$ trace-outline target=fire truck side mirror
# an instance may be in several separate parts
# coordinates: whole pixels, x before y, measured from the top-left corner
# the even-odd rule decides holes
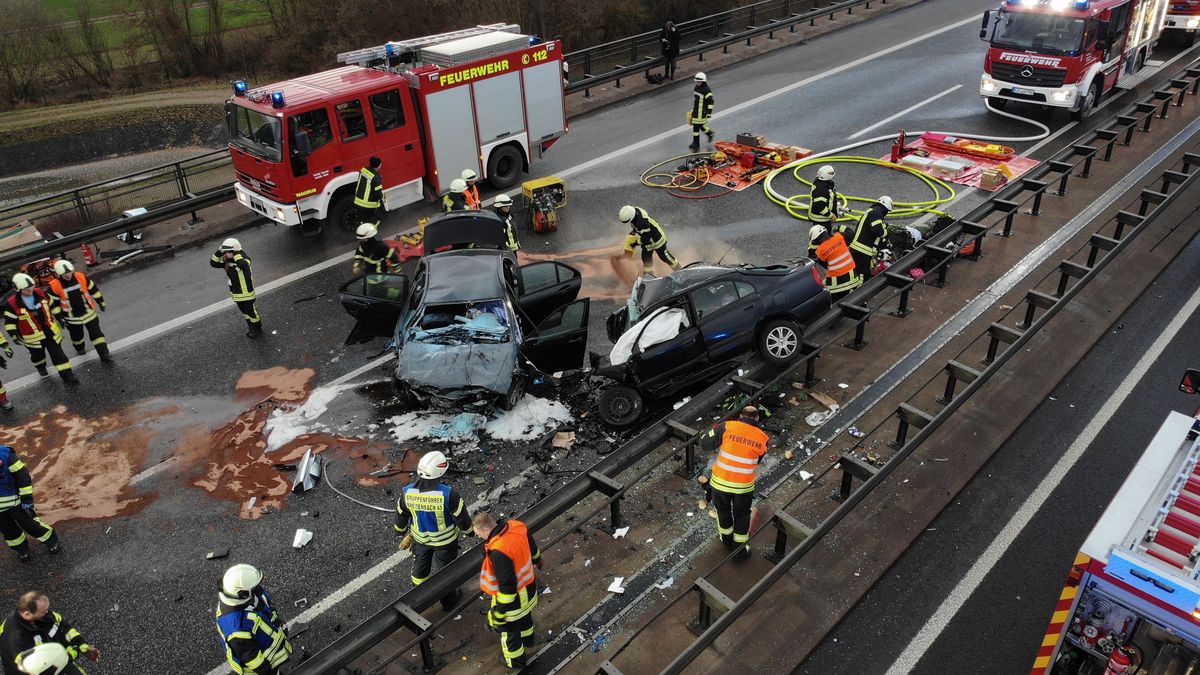
[[[993,20],[992,11],[988,9],[983,16],[979,36],[981,40],[989,41],[989,35]]]
[[[1196,369],[1188,369],[1185,373],[1180,383],[1179,388],[1180,391],[1187,394],[1197,394],[1200,390],[1200,370]]]

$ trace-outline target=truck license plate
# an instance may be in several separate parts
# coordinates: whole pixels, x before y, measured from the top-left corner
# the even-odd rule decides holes
[[[265,206],[263,202],[259,199],[251,197],[251,203],[254,208],[264,213],[266,212]]]
[[[1011,91],[1015,94],[1024,95],[1033,95],[1034,91],[1030,89],[1018,87],[1013,87]]]

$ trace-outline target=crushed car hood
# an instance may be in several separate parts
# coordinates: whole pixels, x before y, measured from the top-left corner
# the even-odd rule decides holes
[[[399,379],[414,388],[453,398],[459,392],[481,388],[499,395],[507,395],[517,361],[518,347],[513,343],[468,343],[457,345],[434,344],[414,341],[406,344],[400,352],[396,373]]]

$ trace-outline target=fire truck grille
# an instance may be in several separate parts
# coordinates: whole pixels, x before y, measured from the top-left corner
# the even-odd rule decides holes
[[[237,175],[238,180],[245,185],[249,186],[258,192],[269,195],[276,196],[276,186],[272,183],[259,180],[239,171]]]
[[[1062,69],[1045,68],[1026,65],[1000,63],[992,62],[992,75],[994,79],[1021,86],[1042,87],[1060,87],[1064,83],[1066,71]]]

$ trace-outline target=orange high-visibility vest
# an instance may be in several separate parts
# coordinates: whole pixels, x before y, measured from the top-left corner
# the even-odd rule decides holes
[[[500,593],[499,584],[490,559],[487,554],[494,550],[499,551],[512,560],[517,578],[517,593],[534,582],[535,576],[532,555],[529,546],[528,531],[525,524],[517,520],[508,520],[504,532],[484,543],[485,555],[479,578],[481,590],[494,598]]]
[[[817,247],[816,257],[827,264],[827,277],[839,277],[853,272],[855,268],[854,260],[844,239],[840,233],[834,233],[824,242]]]
[[[88,281],[86,277],[83,273],[76,271],[74,275],[75,280],[78,285],[87,305],[93,310],[98,310],[98,304],[88,290]],[[71,307],[68,296],[67,291],[62,284],[61,277],[57,276],[50,281],[49,285],[52,291],[60,298],[62,307],[69,313]]]
[[[40,315],[41,323],[36,319],[20,298],[18,293],[10,294],[8,302],[9,306],[5,312],[5,327],[8,331],[19,335],[23,344],[29,345],[39,343],[47,337],[42,326],[48,327],[51,332],[51,337],[56,340],[61,333],[61,328],[52,313],[48,296],[40,289],[34,289],[34,295],[38,300],[37,310]]]
[[[480,200],[479,191],[477,185],[471,185],[463,192],[468,209],[480,209]]]
[[[712,487],[727,493],[739,494],[753,491],[758,461],[767,452],[768,436],[764,431],[753,425],[739,421],[726,421],[724,425],[724,432],[716,460],[713,466],[710,481]]]

